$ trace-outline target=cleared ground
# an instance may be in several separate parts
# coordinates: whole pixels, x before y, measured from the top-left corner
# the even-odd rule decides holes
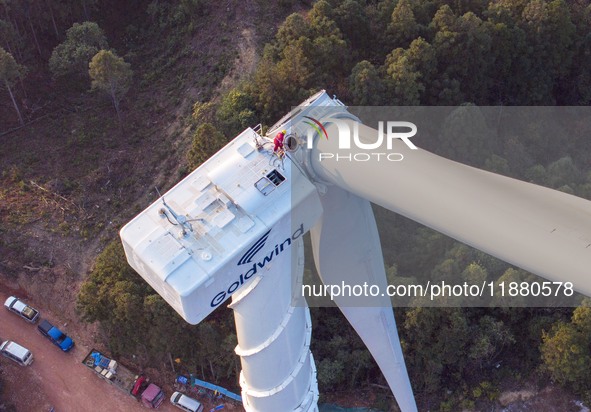
[[[35,359],[32,365],[23,368],[5,357],[0,357],[0,363],[7,388],[6,393],[19,412],[36,411],[41,412],[48,411],[53,406],[56,412],[82,411],[143,412],[148,410],[140,405],[136,400],[101,379],[80,362],[90,349],[77,341],[73,350],[69,353],[63,353],[36,330],[36,325],[32,325],[1,307],[0,312],[0,339],[5,340],[13,340],[31,350]],[[179,411],[166,400],[158,410],[171,412]],[[4,302],[8,296],[0,292],[0,302]],[[56,326],[61,327],[67,332],[67,328],[57,322]],[[167,398],[172,393],[167,393]]]

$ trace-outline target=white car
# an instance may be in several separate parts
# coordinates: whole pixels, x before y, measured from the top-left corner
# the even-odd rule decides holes
[[[16,362],[22,366],[30,365],[33,361],[33,356],[31,352],[27,349],[13,341],[4,341],[0,346],[0,353],[4,356]]]
[[[170,398],[170,402],[177,407],[187,412],[203,412],[203,405],[198,401],[183,394],[179,392],[174,392]]]
[[[18,298],[11,296],[5,301],[4,306],[10,311],[18,315],[30,323],[34,323],[38,320],[39,316],[39,311],[26,304]]]

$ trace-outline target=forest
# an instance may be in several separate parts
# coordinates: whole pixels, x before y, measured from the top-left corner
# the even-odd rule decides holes
[[[204,0],[137,0],[126,2],[111,0],[0,0],[0,231],[0,276],[19,282],[34,297],[50,299],[64,283],[76,285],[63,292],[74,321],[100,324],[102,344],[116,356],[136,360],[144,366],[164,364],[169,358],[180,359],[185,370],[238,391],[239,360],[233,351],[236,341],[231,310],[220,307],[198,326],[187,325],[127,264],[116,231],[157,197],[152,187],[168,189],[247,127],[261,123],[267,127],[311,94],[323,88],[350,106],[588,106],[591,100],[591,7],[586,0],[361,0],[208,2]],[[591,397],[591,303],[585,299],[579,307],[402,307],[394,310],[419,410],[481,410],[496,402],[502,390],[552,381],[589,405]],[[556,132],[549,119],[534,118],[526,125],[530,133],[499,133],[492,138],[476,133],[442,133],[428,142],[429,151],[474,166],[591,199],[591,145],[586,128],[572,134]],[[376,207],[389,282],[413,282],[422,278],[500,281],[534,280],[532,275],[404,218]],[[313,332],[312,349],[317,365],[321,402],[337,400],[339,394],[352,393],[380,411],[398,410],[383,377],[364,345],[335,308],[312,308]],[[35,285],[55,284],[44,296]]]

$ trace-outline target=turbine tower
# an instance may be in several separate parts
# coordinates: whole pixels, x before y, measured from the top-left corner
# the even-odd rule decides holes
[[[419,149],[408,139],[417,131],[410,122],[396,123],[406,131],[388,135],[388,148],[403,156],[405,161],[359,162],[353,167],[340,159],[356,156],[346,133],[354,132],[357,147],[369,148],[384,140],[384,134],[360,123],[339,100],[321,91],[287,114],[266,135],[271,136],[283,128],[289,131],[283,145],[286,153],[275,151],[271,139],[249,128],[127,224],[120,232],[129,264],[189,323],[197,324],[231,296],[238,339],[236,351],[243,365],[240,380],[244,407],[248,411],[317,411],[318,392],[315,367],[310,348],[311,325],[309,310],[301,293],[303,265],[303,235],[310,230],[316,267],[324,284],[375,285],[384,291],[387,286],[380,243],[370,201],[401,214],[513,264],[550,279],[573,282],[577,290],[591,295],[591,281],[586,279],[591,262],[591,202],[576,197],[463,165]],[[359,301],[343,296],[334,297],[337,305],[365,343],[383,373],[403,412],[417,411],[404,361],[389,297],[380,295],[360,306]]]

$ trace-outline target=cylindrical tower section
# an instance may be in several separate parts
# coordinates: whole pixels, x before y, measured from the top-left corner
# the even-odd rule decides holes
[[[310,351],[311,323],[308,307],[294,300],[292,289],[300,284],[303,273],[303,241],[299,238],[293,245],[290,263],[266,266],[248,286],[234,295],[230,306],[234,311],[238,341],[238,345],[235,350],[241,359],[242,370],[240,380],[242,391],[243,405],[248,412],[270,412],[274,411],[307,412],[317,411],[318,394],[315,365]]]
[[[292,304],[292,291],[289,283],[291,276],[289,267],[280,267],[274,261],[272,265],[267,265],[262,269],[258,269],[258,277],[254,279],[251,284],[240,290],[234,295],[230,307],[234,309],[234,315],[237,328],[237,337],[241,347],[246,348],[254,348],[261,345],[278,330],[279,326],[285,321],[285,317]],[[290,260],[286,255],[284,262]],[[248,295],[247,302],[242,302]],[[250,302],[255,300],[256,306]]]

